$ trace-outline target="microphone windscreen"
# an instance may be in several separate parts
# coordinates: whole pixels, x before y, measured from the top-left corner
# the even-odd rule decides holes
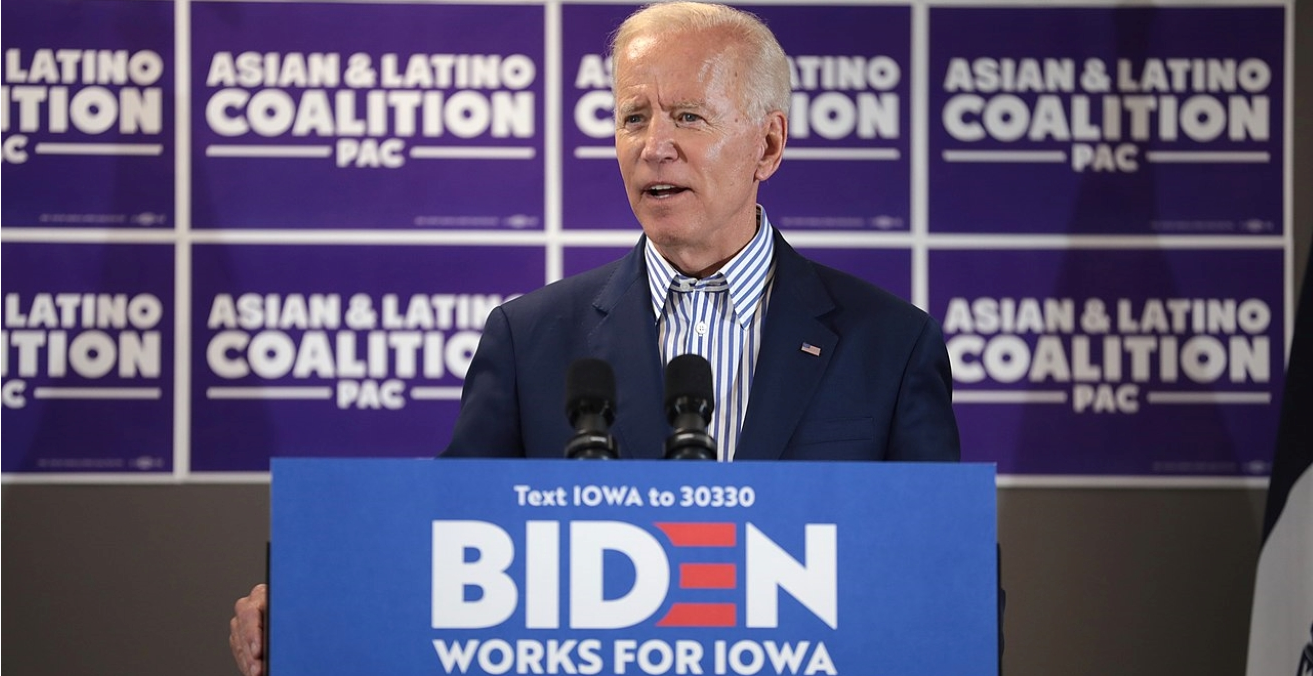
[[[590,409],[595,413],[604,405],[609,408],[615,398],[616,388],[612,369],[606,361],[595,358],[585,358],[574,361],[569,368],[566,381],[566,412],[573,422],[575,414],[582,409]]]
[[[665,376],[665,406],[668,410],[676,400],[685,397],[706,402],[710,404],[714,403],[714,391],[712,370],[708,360],[696,354],[684,354],[672,359],[666,367]]]

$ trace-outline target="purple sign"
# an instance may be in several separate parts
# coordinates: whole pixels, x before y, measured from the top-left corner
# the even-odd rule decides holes
[[[79,227],[140,229],[172,225],[174,214],[174,3],[119,0],[84,2],[40,0],[4,0],[3,48],[4,58],[0,103],[4,109],[0,147],[5,198],[0,213],[5,227]]]
[[[196,228],[364,228],[494,230],[541,228],[545,199],[543,185],[543,8],[529,5],[479,5],[194,2],[193,6],[192,105],[193,223]]]
[[[609,36],[638,5],[582,4],[566,4],[561,7],[562,19],[561,61],[562,65],[562,204],[563,224],[566,228],[611,229],[637,228],[619,171],[614,148],[615,124],[613,114],[614,103],[608,47]]]
[[[763,198],[775,223],[783,229],[908,231],[910,220],[910,194],[911,8],[904,6],[770,6],[751,8],[767,22],[790,58],[794,90],[789,117],[789,138],[782,167],[762,188]]]
[[[1284,267],[1281,250],[1045,250],[939,250],[930,252],[930,310],[943,324],[954,375],[954,399],[962,435],[964,460],[997,462],[1001,474],[1266,476],[1278,422],[1277,394],[1282,390],[1285,325],[1281,274],[1255,274]]]
[[[618,259],[627,254],[633,247],[599,246],[590,247],[580,246],[572,246],[563,248],[563,272],[565,276],[575,275]]]
[[[790,110],[789,140],[781,170],[762,187],[762,195],[778,225],[784,228],[834,230],[907,230],[909,221],[910,8],[904,7],[791,7],[773,5],[744,8],[759,15],[773,29],[790,59],[794,89]],[[618,173],[614,148],[613,100],[606,38],[635,7],[611,5],[567,5],[563,7],[563,221],[566,228],[615,229],[634,223]]]
[[[45,244],[4,242],[3,247],[3,328],[0,332],[4,443],[3,472],[171,472],[173,467],[173,325],[174,251],[172,246],[129,244]]]
[[[931,231],[980,233],[1172,234],[1281,235],[1286,85],[1285,8],[1274,6],[1241,8],[1132,7],[1104,8],[930,8],[929,218]]]
[[[848,248],[820,248],[795,246],[801,254],[818,263],[850,273],[905,300],[911,300],[911,260],[909,251],[902,249]]]
[[[461,385],[489,312],[503,301],[541,286],[545,277],[544,255],[538,247],[199,245],[194,248],[191,467],[197,471],[267,471],[270,456],[319,456],[432,457],[444,448],[458,411]]]

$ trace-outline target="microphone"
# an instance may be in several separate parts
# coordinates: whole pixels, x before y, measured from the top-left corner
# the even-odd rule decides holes
[[[566,381],[566,413],[571,425],[576,431],[565,447],[565,457],[572,459],[617,459],[618,455],[614,438],[607,430],[614,419],[615,380],[612,370],[607,362],[594,358],[585,358],[574,361],[570,366]]]
[[[685,354],[671,360],[665,371],[665,408],[669,424],[675,429],[665,443],[665,459],[715,460],[717,456],[716,442],[706,431],[714,406],[714,391],[712,370],[707,360],[695,354]]]

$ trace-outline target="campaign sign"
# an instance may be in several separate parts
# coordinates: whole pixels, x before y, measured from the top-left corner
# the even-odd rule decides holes
[[[813,261],[854,275],[902,299],[910,301],[912,280],[910,252],[904,249],[799,247],[798,252]]]
[[[363,448],[382,456],[432,457],[445,447],[456,417],[463,380],[489,313],[504,301],[543,285],[545,257],[539,247],[198,245],[193,249],[192,352],[192,469],[198,471],[267,471],[270,456],[359,455]]]
[[[543,7],[528,5],[488,5],[340,3],[197,2],[192,5],[193,225],[199,228],[541,229],[543,210]]]
[[[782,168],[762,188],[763,197],[780,227],[832,230],[908,230],[909,214],[910,9],[906,7],[788,6],[743,7],[761,17],[772,29],[789,57],[793,90],[789,105],[789,138]],[[635,6],[568,4],[562,7],[563,41],[563,221],[566,228],[617,229],[634,222],[617,169],[610,61],[605,40]]]
[[[774,222],[783,229],[907,231],[910,223],[911,51],[911,9],[906,6],[769,6],[750,8],[767,22],[790,58],[793,91],[789,113],[789,136],[782,167],[762,188],[762,201],[768,204]]]
[[[996,461],[1001,472],[1014,474],[1266,476],[1279,418],[1278,398],[1284,381],[1284,308],[1281,278],[1284,254],[1279,250],[1072,250],[935,250],[930,252],[930,313],[942,322],[954,379],[954,398],[965,459]]]
[[[67,0],[3,0],[3,84],[0,88],[0,158],[5,197],[0,213],[5,227],[81,227],[137,229],[171,227],[174,219],[174,4],[170,2],[118,0],[83,2]]]
[[[3,243],[3,327],[0,331],[0,399],[3,403],[3,472],[169,472],[173,466],[174,350],[174,247],[142,244]]]
[[[608,43],[611,33],[640,5],[592,4],[565,4],[561,7],[562,123],[562,207],[563,225],[568,229],[627,229],[636,226],[619,170],[615,150],[614,98],[611,91],[612,77]]]
[[[603,246],[568,246],[563,249],[562,255],[563,261],[563,275],[568,276],[578,274],[611,262],[623,257],[632,251],[633,247]]]
[[[929,227],[936,232],[1094,234],[1276,235],[1283,231],[1284,106],[1287,99],[1285,7],[1233,7],[998,8],[932,7],[930,13]]]
[[[278,458],[273,461],[270,672],[286,676],[384,673],[397,675],[472,674],[743,675],[988,674],[998,669],[995,477],[992,466],[918,463],[690,463],[659,461],[319,460]]]

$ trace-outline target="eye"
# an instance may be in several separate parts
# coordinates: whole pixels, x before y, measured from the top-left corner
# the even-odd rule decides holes
[[[682,123],[691,123],[699,121],[702,119],[699,115],[689,112],[682,112],[677,115],[677,120]]]
[[[641,124],[644,119],[643,115],[638,113],[630,113],[622,117],[622,122],[626,125]]]

